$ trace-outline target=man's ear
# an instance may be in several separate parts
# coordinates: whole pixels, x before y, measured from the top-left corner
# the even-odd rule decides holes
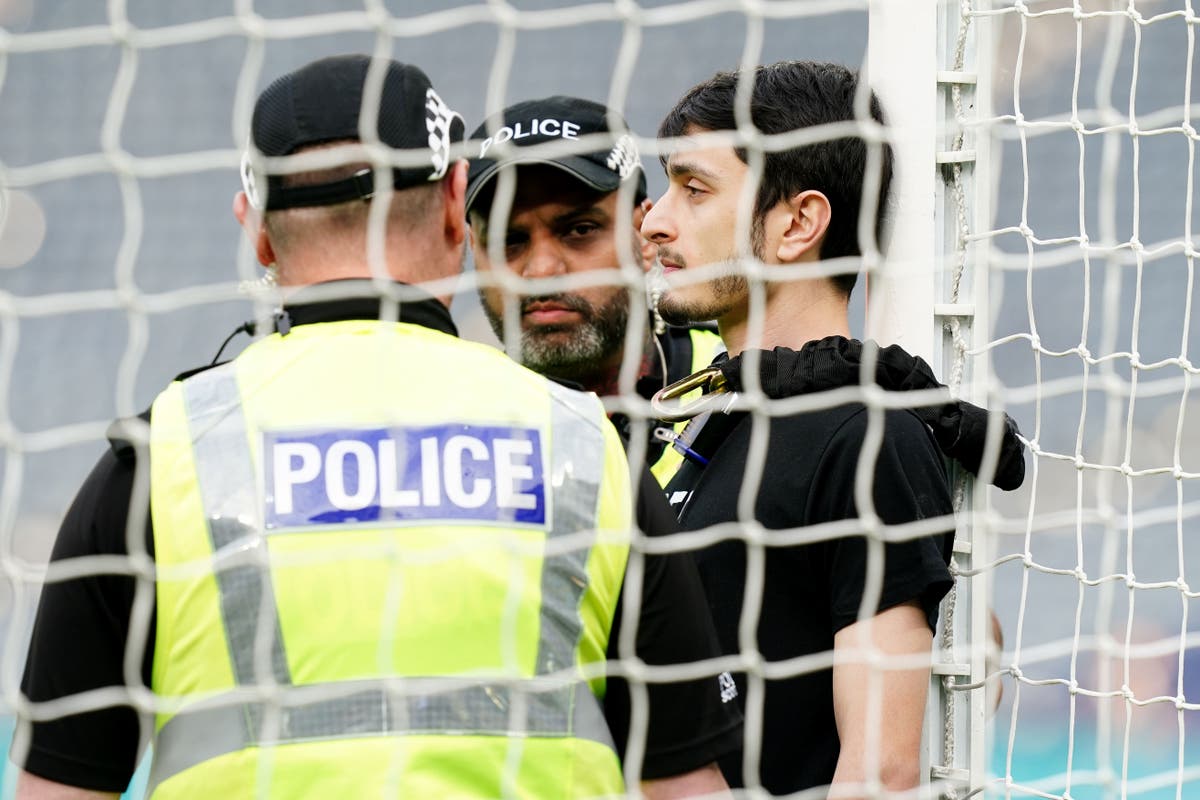
[[[657,255],[657,247],[654,243],[643,237],[640,232],[643,221],[653,206],[653,201],[646,197],[634,208],[632,221],[634,234],[637,238],[643,269],[648,273],[653,266]]]
[[[269,266],[275,263],[276,257],[265,226],[263,222],[262,213],[251,205],[247,196],[244,191],[239,191],[235,196],[233,202],[233,213],[239,224],[244,230],[255,248],[257,259],[264,266]]]
[[[444,230],[447,241],[453,246],[461,245],[466,239],[468,226],[466,217],[465,200],[468,175],[468,162],[461,159],[453,164],[443,182],[445,205]]]
[[[790,263],[803,260],[817,260],[820,256],[820,247],[831,220],[831,209],[829,200],[823,193],[815,190],[806,190],[781,203],[781,209],[787,213],[786,226],[778,242],[777,255],[781,263]]]

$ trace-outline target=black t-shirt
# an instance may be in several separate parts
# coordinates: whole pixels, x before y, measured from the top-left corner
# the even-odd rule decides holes
[[[815,530],[811,541],[796,543],[802,528],[859,517],[854,497],[855,477],[869,416],[861,405],[849,405],[786,417],[712,416],[695,444],[702,455],[711,457],[707,467],[691,458],[665,489],[686,531],[738,520],[739,493],[744,480],[757,477],[748,457],[753,426],[766,425],[768,447],[754,506],[756,519],[769,531],[764,554],[764,578],[757,645],[766,662],[775,662],[832,650],[834,634],[858,619],[867,566],[867,538],[861,533],[832,537]],[[826,668],[766,682],[760,775],[763,786],[781,795],[831,783],[840,750],[833,708],[832,671]],[[883,440],[872,482],[875,511],[884,523],[896,524],[953,513],[944,464],[928,429],[911,411],[886,411]],[[943,534],[887,543],[884,548],[884,570],[878,612],[915,599],[934,627],[940,600],[950,588],[949,562],[953,531]],[[697,553],[697,563],[724,653],[739,653],[738,630],[747,580],[747,555],[744,539],[727,539]],[[731,786],[745,785],[742,752],[719,761]],[[740,703],[746,702],[745,675],[737,674]],[[788,535],[792,541],[771,543]]]
[[[30,701],[43,702],[107,687],[127,687],[124,669],[127,648],[141,649],[140,636],[129,636],[137,579],[126,573],[101,574],[48,583],[43,587],[21,689]],[[78,787],[109,792],[124,791],[136,767],[140,751],[153,729],[153,720],[127,705],[106,705],[93,711],[34,723],[24,769],[43,778]],[[720,680],[714,677],[701,680],[647,684],[649,711],[642,778],[660,778],[695,770],[737,749],[741,734],[741,716],[736,704],[723,702]],[[693,563],[687,555],[646,555],[636,643],[637,656],[649,664],[676,664],[713,658],[720,652],[709,619],[694,610],[704,606],[703,592]],[[133,450],[125,448],[119,457],[112,450],[104,453],[78,493],[63,522],[51,556],[53,563],[93,555],[128,555],[127,521],[136,468]],[[679,526],[649,471],[642,469],[637,491],[637,523],[649,537],[677,533]],[[630,691],[624,679],[609,678],[603,707],[619,751],[623,756],[630,722]],[[291,313],[300,322],[366,317],[365,309],[334,303],[335,313]],[[155,624],[151,615],[145,650],[134,655],[143,686],[150,686]],[[623,603],[629,599],[621,592],[607,653],[616,660]],[[148,526],[143,539],[146,551],[153,556],[153,536]],[[144,589],[153,601],[153,583],[144,580]]]

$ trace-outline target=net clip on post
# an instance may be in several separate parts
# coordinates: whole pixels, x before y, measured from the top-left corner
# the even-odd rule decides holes
[[[687,420],[708,411],[728,412],[737,397],[737,393],[729,391],[726,379],[717,366],[709,366],[661,389],[651,399],[651,406],[656,418],[666,421],[678,421]],[[685,400],[684,397],[698,389],[702,392],[695,399]]]

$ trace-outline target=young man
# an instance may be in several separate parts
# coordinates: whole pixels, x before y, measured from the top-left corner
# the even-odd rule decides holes
[[[467,198],[473,254],[478,271],[494,279],[479,288],[482,305],[497,337],[506,340],[506,310],[516,316],[513,332],[520,337],[520,362],[541,374],[571,381],[603,397],[616,395],[623,361],[637,359],[635,391],[648,400],[656,391],[709,364],[722,347],[716,332],[702,327],[665,327],[630,319],[631,293],[645,293],[643,287],[624,284],[618,271],[623,260],[643,271],[652,265],[654,248],[641,239],[638,229],[650,205],[636,145],[622,127],[610,130],[609,121],[620,117],[598,103],[565,95],[517,103],[481,125],[471,138],[479,143],[478,157],[471,160]],[[646,453],[653,473],[664,484],[682,460],[677,452],[664,446],[675,433],[669,425],[650,423]],[[495,273],[499,267],[525,280],[561,278],[561,288],[525,295],[506,295]],[[491,211],[501,173],[506,170],[515,180],[511,208],[494,231]],[[584,136],[603,140],[598,150],[547,154],[546,144],[567,146]],[[614,413],[613,421],[627,437],[632,430],[628,416]],[[599,270],[611,275],[598,286],[592,282]],[[587,285],[570,285],[575,276],[583,278]],[[507,144],[508,155],[496,154]]]
[[[713,413],[683,433],[694,452],[666,488],[686,530],[738,521],[742,487],[754,492],[753,519],[766,529],[761,550],[733,537],[697,553],[702,579],[725,652],[741,652],[739,628],[747,614],[756,632],[753,643],[769,670],[764,697],[747,696],[745,677],[738,675],[739,693],[749,709],[746,725],[761,729],[761,745],[720,762],[732,786],[761,785],[777,795],[833,783],[841,797],[857,797],[877,780],[887,789],[902,790],[917,785],[931,637],[940,600],[952,584],[947,567],[953,527],[950,493],[938,444],[922,419],[909,410],[888,411],[874,419],[884,429],[879,449],[865,443],[872,416],[861,404],[851,403],[804,413],[774,416]],[[685,138],[664,160],[670,186],[643,220],[642,234],[656,246],[667,284],[658,309],[673,324],[714,319],[734,360],[751,347],[765,351],[764,389],[780,367],[843,352],[849,336],[847,305],[858,265],[832,276],[820,269],[830,259],[860,256],[859,210],[874,214],[877,237],[892,169],[888,147],[872,162],[862,138],[845,137],[766,154],[751,208],[742,209],[750,174],[747,151],[728,144],[686,141],[714,131],[735,132],[738,73],[722,73],[690,90],[662,122],[660,138]],[[857,75],[840,66],[808,62],[787,62],[757,68],[742,78],[754,82],[749,112],[756,129],[768,135],[856,119]],[[751,256],[788,279],[766,281],[761,315],[755,313],[741,263]],[[767,432],[767,451],[751,461],[751,437],[760,426]],[[743,606],[747,583],[761,586],[760,605]],[[879,184],[865,181],[868,162],[878,170]],[[871,116],[880,122],[879,105],[871,98]],[[864,195],[864,185],[879,186],[879,195]],[[736,369],[729,377],[748,382]]]
[[[629,286],[618,271],[622,259],[645,272],[653,265],[656,248],[637,232],[651,205],[635,145],[621,122],[613,131],[608,123],[621,117],[598,103],[574,97],[556,96],[516,103],[480,126],[471,137],[478,154],[470,163],[467,203],[475,267],[488,278],[478,289],[483,309],[499,339],[519,338],[519,361],[539,373],[572,382],[603,397],[616,395],[623,363],[636,359],[634,391],[644,398],[706,367],[725,347],[708,324],[666,325],[630,320],[632,297],[644,290],[641,285]],[[860,344],[845,341],[826,346],[823,360],[784,357],[763,390],[776,396],[815,391],[859,379]],[[936,432],[943,452],[977,474],[987,435],[987,411],[959,401],[923,410],[923,416]],[[941,387],[927,365],[894,346],[880,351],[875,381],[888,390],[915,390]],[[684,425],[649,421],[645,460],[664,486],[683,461],[679,448],[669,447]],[[994,481],[1003,488],[1013,488],[1023,474],[1022,447],[1013,430],[1005,430]],[[530,281],[553,281],[552,288],[528,294],[506,293],[496,268]],[[506,214],[492,218],[495,195],[503,173],[512,176],[512,198]],[[610,417],[628,440],[632,426],[627,414],[615,413]],[[599,141],[599,150],[570,148],[570,143],[586,136]],[[736,383],[737,358],[723,366]]]
[[[631,524],[670,533],[674,522],[646,472],[636,513],[622,445],[594,397],[557,386],[487,347],[456,339],[447,288],[459,273],[465,238],[466,163],[449,157],[463,126],[416,67],[358,55],[319,60],[277,80],[258,99],[252,121],[253,146],[266,158],[309,157],[309,167],[263,173],[248,159],[234,209],[264,265],[275,264],[285,299],[273,331],[230,362],[181,376],[100,460],[65,518],[51,559],[111,555],[81,577],[48,582],[43,590],[23,683],[36,721],[23,720],[14,744],[20,798],[112,798],[126,787],[146,737],[155,745],[150,787],[154,797],[498,797],[584,797],[623,793],[622,743],[630,716],[629,690],[600,666],[615,655]],[[726,789],[713,761],[736,743],[740,719],[715,678],[705,683],[647,685],[649,716],[640,773],[625,765],[649,797],[681,797]],[[645,558],[635,650],[648,663],[711,658],[717,651],[710,624],[686,605],[703,594],[686,558]],[[372,110],[380,143],[409,157],[402,168],[372,167],[359,140],[362,109]],[[154,577],[129,574],[130,555],[154,558]],[[52,702],[75,696],[57,713]]]

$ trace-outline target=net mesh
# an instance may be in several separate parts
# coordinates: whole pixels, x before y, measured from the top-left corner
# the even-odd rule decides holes
[[[1008,409],[1021,421],[1034,456],[1028,485],[1014,496],[996,496],[986,525],[995,537],[973,572],[988,579],[1006,640],[1000,667],[1007,673],[1005,698],[996,716],[989,791],[1007,797],[1190,797],[1196,792],[1196,671],[1189,568],[1196,558],[1193,516],[1194,399],[1190,396],[1194,249],[1192,238],[1195,132],[1191,122],[1195,16],[1190,3],[963,3],[958,24],[986,27],[992,52],[977,70],[990,85],[994,114],[965,113],[955,97],[954,114],[991,158],[978,166],[976,195],[995,203],[987,222],[968,231],[958,221],[958,254],[986,252],[993,323],[986,340],[960,350],[966,363],[990,361]],[[957,195],[958,167],[949,178]]]
[[[1200,751],[1187,730],[1197,711],[1195,643],[1187,565],[1196,558],[1195,429],[1191,384],[1194,154],[1191,89],[1196,18],[1189,2],[962,2],[939,3],[940,36],[948,43],[937,65],[945,122],[937,131],[943,204],[944,253],[937,264],[945,335],[942,377],[955,391],[1007,409],[1021,424],[1033,454],[1025,487],[1006,496],[956,478],[960,533],[955,559],[956,589],[942,608],[927,752],[934,794],[1061,798],[1188,797],[1200,775]],[[143,631],[149,619],[151,564],[146,557],[87,557],[44,566],[57,525],[116,417],[137,414],[176,372],[209,361],[226,332],[262,311],[238,287],[258,279],[257,265],[226,216],[254,98],[272,77],[323,54],[359,51],[420,63],[469,127],[509,102],[560,92],[599,99],[625,112],[643,154],[653,198],[663,190],[653,130],[676,97],[718,69],[801,56],[857,65],[867,60],[866,2],[439,2],[234,2],[229,14],[208,17],[210,9],[130,0],[51,10],[24,0],[0,0],[0,381],[0,476],[0,713],[45,719],[128,701],[148,713],[164,703],[138,686],[141,640],[134,636],[126,662],[129,684],[31,706],[18,689],[39,584],[89,574],[132,574],[142,578],[133,620]],[[828,667],[830,653],[773,665],[751,647],[736,658],[666,670],[631,661],[615,667],[637,679],[692,676],[742,666],[759,698],[763,678]],[[787,413],[858,398],[877,413],[912,401],[858,390],[770,405],[750,395],[755,414]],[[641,544],[642,550],[694,548],[732,533],[760,546],[763,528],[749,522]],[[473,287],[487,279],[469,271],[454,312],[465,336],[494,342],[475,304]],[[630,365],[609,408],[645,415]],[[634,690],[633,770],[642,756],[646,698]],[[1005,688],[988,741],[984,674]],[[875,522],[864,525],[874,544],[921,532]],[[982,663],[994,610],[1006,642],[993,663]],[[857,524],[796,531],[797,542],[860,529]],[[753,755],[762,745],[753,701],[747,711],[747,747]],[[753,546],[749,592],[761,594],[761,547]],[[756,148],[788,146],[746,133],[736,142]],[[750,465],[747,488],[763,481],[761,457]],[[765,275],[749,270],[760,293]]]

